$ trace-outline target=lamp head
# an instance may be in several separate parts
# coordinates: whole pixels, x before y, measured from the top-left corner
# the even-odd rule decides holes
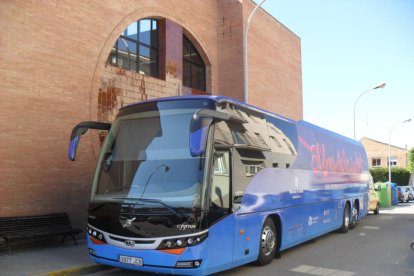
[[[383,83],[381,83],[374,87],[373,89],[384,88],[386,84],[384,81]]]

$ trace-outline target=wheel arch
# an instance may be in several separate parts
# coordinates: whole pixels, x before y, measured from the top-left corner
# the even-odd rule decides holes
[[[278,241],[277,246],[277,251],[275,252],[279,252],[279,251],[281,247],[282,241],[282,232],[283,234],[282,227],[282,221],[280,216],[278,213],[274,213],[267,216],[268,217],[270,217],[274,223],[276,228],[277,240]]]
[[[362,220],[361,219],[361,205],[360,200],[359,198],[355,198],[353,201],[353,205],[355,205],[357,210],[358,221]]]

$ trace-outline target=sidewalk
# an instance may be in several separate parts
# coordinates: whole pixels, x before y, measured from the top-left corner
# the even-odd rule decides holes
[[[398,203],[398,205],[391,206],[390,208],[381,208],[380,210],[380,214],[414,214],[414,206],[413,202],[408,202],[410,203]]]
[[[18,247],[12,250],[12,255],[9,255],[8,250],[4,246],[0,247],[0,275],[5,276],[25,275],[35,276],[46,275],[50,276],[67,275],[84,275],[99,271],[112,269],[109,267],[98,265],[89,259],[86,240],[78,240],[78,245],[74,245],[72,242],[68,241],[63,244],[56,240],[47,241],[43,244],[37,244]]]

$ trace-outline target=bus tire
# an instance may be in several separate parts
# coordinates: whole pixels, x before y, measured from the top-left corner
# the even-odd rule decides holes
[[[341,228],[338,229],[338,232],[343,233],[347,233],[349,229],[350,217],[350,208],[348,203],[346,203],[344,207],[343,218],[343,220]]]
[[[263,225],[260,237],[259,250],[259,255],[256,262],[258,265],[263,266],[271,263],[275,257],[278,246],[277,234],[275,225],[272,219],[269,216],[265,221]]]
[[[353,229],[357,227],[359,216],[359,210],[357,201],[355,201],[353,205],[351,215],[351,219],[349,225],[349,229]]]
[[[379,205],[377,202],[376,209],[374,210],[374,214],[377,215],[379,214]]]

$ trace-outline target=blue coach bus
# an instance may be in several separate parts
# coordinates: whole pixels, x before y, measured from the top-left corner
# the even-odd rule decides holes
[[[150,272],[186,275],[206,275],[252,262],[262,265],[269,264],[281,251],[334,230],[345,232],[357,226],[358,221],[368,213],[369,174],[366,154],[360,143],[303,121],[294,121],[227,97],[213,96],[193,96],[157,99],[141,102],[122,108],[113,123],[85,122],[78,124],[72,132],[68,158],[74,160],[80,136],[89,129],[108,130],[97,164],[88,214],[88,243],[90,256],[95,262],[111,266]]]

